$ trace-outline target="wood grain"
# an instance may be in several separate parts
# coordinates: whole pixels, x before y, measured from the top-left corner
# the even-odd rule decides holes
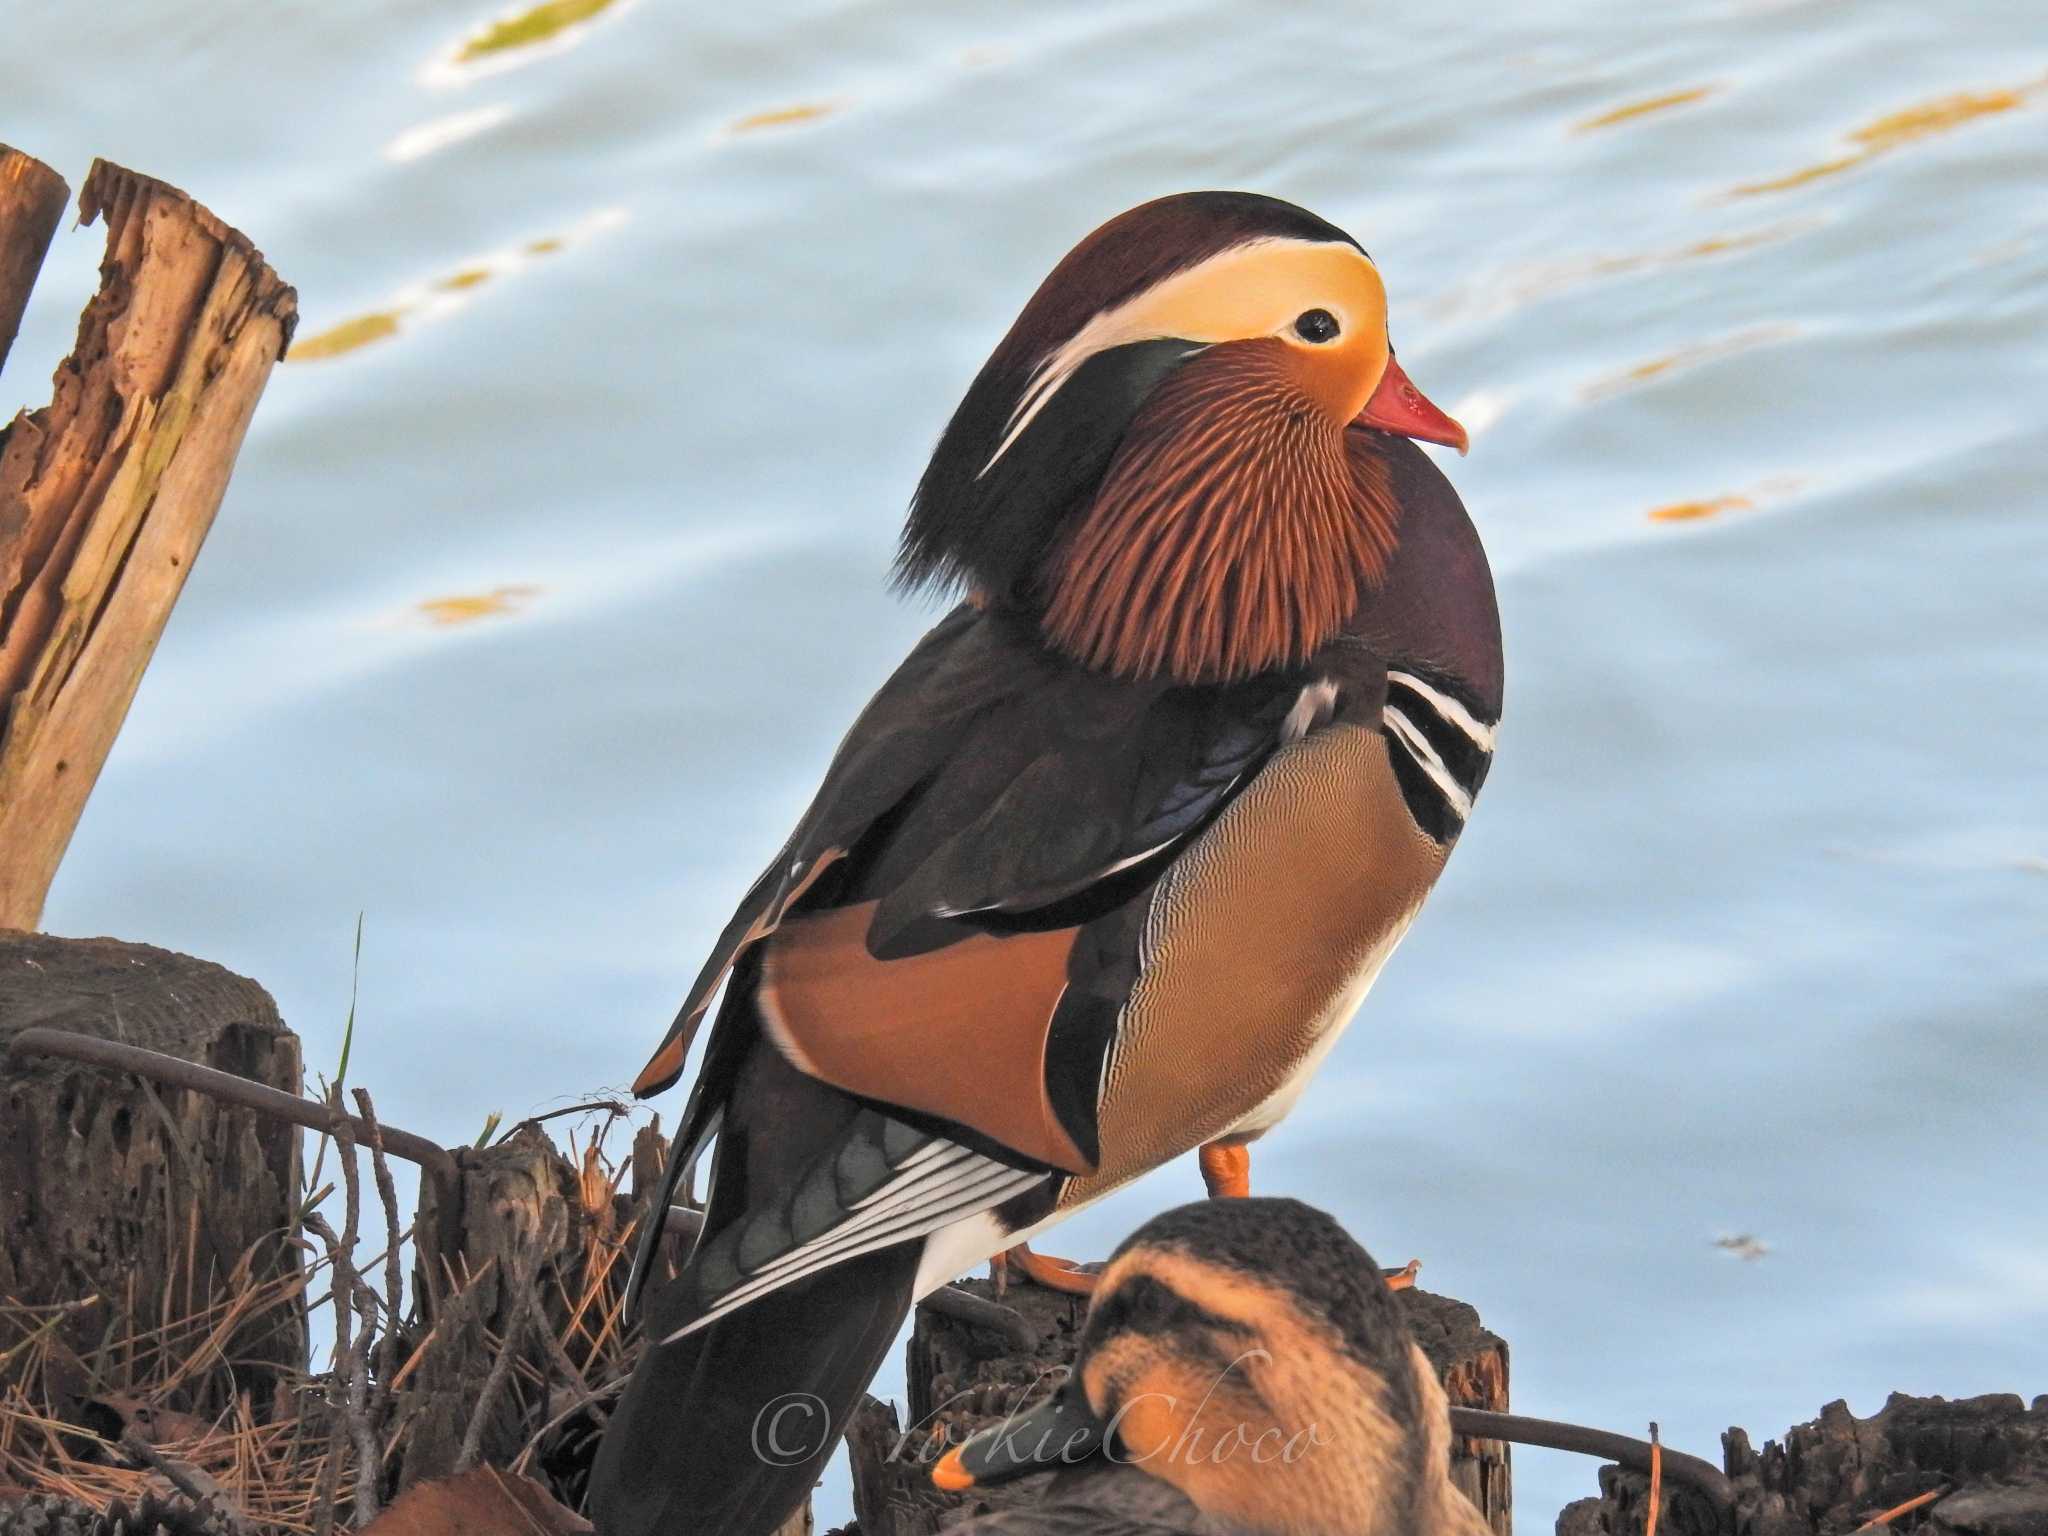
[[[83,312],[74,351],[59,368],[51,404],[16,418],[0,438],[0,927],[37,927],[48,888],[174,603],[216,513],[257,400],[296,323],[296,296],[247,240],[177,188],[99,160],[80,194],[82,222],[105,218],[108,239],[100,290]]]
[[[37,159],[0,144],[0,370],[4,367],[45,254],[59,225],[69,196],[69,187],[57,173]]]
[[[70,1350],[91,1360],[108,1339],[125,1339],[221,1303],[240,1265],[249,1285],[288,1284],[300,1268],[289,1236],[298,1197],[300,1131],[201,1094],[63,1059],[12,1052],[11,1042],[34,1028],[128,1041],[295,1095],[303,1076],[299,1044],[262,986],[217,965],[141,944],[0,932],[0,1232],[0,1297],[40,1307],[100,1299],[67,1315],[61,1333]],[[291,1295],[231,1327],[207,1363],[234,1361],[234,1374],[210,1368],[192,1379],[177,1406],[211,1418],[248,1391],[260,1405],[305,1370],[304,1301]],[[131,1390],[134,1381],[108,1380],[102,1390]]]

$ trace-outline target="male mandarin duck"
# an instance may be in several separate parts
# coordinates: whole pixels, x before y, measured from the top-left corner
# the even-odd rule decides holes
[[[916,488],[898,560],[903,585],[965,589],[856,720],[795,832],[741,903],[634,1091],[652,1095],[679,1078],[698,1026],[722,993],[636,1270],[636,1295],[673,1189],[715,1135],[706,1218],[687,1267],[645,1305],[649,1345],[611,1421],[592,1480],[604,1533],[772,1531],[809,1488],[915,1299],[1162,1163],[1200,1147],[1212,1193],[1247,1193],[1244,1146],[1281,1119],[1336,1039],[1442,870],[1490,764],[1503,687],[1497,610],[1485,554],[1457,494],[1410,438],[1465,447],[1465,432],[1419,393],[1394,360],[1379,270],[1350,235],[1295,205],[1253,193],[1197,192],[1140,205],[1093,232],[1055,267],[972,383]],[[804,1456],[756,1454],[763,1417],[802,1398],[821,1418]]]
[[[956,1492],[1051,1468],[1062,1469],[1040,1503],[967,1522],[958,1536],[1486,1536],[1487,1522],[1449,1479],[1450,1422],[1446,1394],[1366,1252],[1327,1214],[1288,1198],[1203,1201],[1152,1218],[1117,1249],[1095,1292],[1071,1374],[1050,1398],[948,1452],[933,1470],[933,1481]]]

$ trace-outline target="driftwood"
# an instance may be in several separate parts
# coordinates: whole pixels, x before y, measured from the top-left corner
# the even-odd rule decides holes
[[[243,1268],[245,1286],[297,1274],[299,1260],[290,1240],[297,1200],[298,1132],[288,1125],[129,1075],[6,1050],[16,1035],[37,1026],[129,1041],[287,1092],[297,1092],[301,1070],[299,1046],[261,986],[210,963],[143,945],[0,932],[0,1244],[0,1297],[32,1306],[99,1300],[74,1310],[62,1326],[71,1348],[88,1355],[102,1338],[199,1311]],[[278,1376],[301,1368],[306,1348],[303,1309],[291,1301],[248,1321],[228,1343],[227,1356],[249,1364],[242,1384],[266,1401]]]
[[[35,928],[53,875],[223,495],[257,399],[296,322],[296,297],[245,238],[175,187],[97,160],[80,193],[81,220],[106,219],[107,243],[100,290],[82,314],[74,351],[57,369],[51,404],[19,415],[0,434],[0,927]],[[48,199],[46,180],[16,169],[0,186],[42,186],[0,207],[0,333],[12,335],[6,274],[29,264]]]
[[[1919,1536],[2039,1536],[2048,1530],[2048,1395],[2028,1405],[2014,1394],[1951,1401],[1894,1394],[1877,1414],[1857,1420],[1839,1400],[1758,1453],[1739,1427],[1724,1434],[1724,1464],[1733,1494],[1732,1508],[1717,1511],[1692,1488],[1667,1482],[1660,1505],[1659,1536],[1838,1536],[1891,1514],[1886,1528]],[[1568,1505],[1557,1521],[1557,1536],[1639,1536],[1651,1502],[1644,1474],[1611,1466],[1599,1471],[1600,1496]]]
[[[1012,1285],[998,1302],[988,1281],[970,1280],[953,1289],[973,1300],[965,1308],[954,1298],[921,1303],[906,1356],[908,1429],[891,1406],[868,1397],[855,1412],[847,1436],[860,1536],[930,1536],[979,1512],[1028,1505],[1042,1496],[1045,1475],[960,1495],[944,1493],[930,1484],[929,1467],[946,1448],[1048,1393],[1070,1370],[1085,1302],[1027,1284]],[[1503,1414],[1508,1404],[1507,1344],[1482,1326],[1474,1309],[1461,1302],[1413,1289],[1400,1293],[1404,1314],[1456,1406]],[[1503,1442],[1457,1433],[1452,1448],[1452,1480],[1479,1506],[1493,1530],[1505,1536],[1512,1530],[1509,1457]]]

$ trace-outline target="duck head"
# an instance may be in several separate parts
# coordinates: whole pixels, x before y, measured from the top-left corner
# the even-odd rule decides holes
[[[1102,671],[1187,682],[1225,681],[1301,661],[1339,631],[1383,573],[1400,532],[1400,507],[1372,439],[1385,433],[1466,448],[1465,430],[1417,391],[1394,359],[1379,269],[1351,236],[1298,206],[1252,193],[1196,192],[1156,200],[1116,217],[1082,241],[1048,276],[978,375],[942,436],[913,500],[897,567],[905,585],[966,585],[976,601],[1018,610],[1037,622],[1051,648]]]
[[[1048,1401],[957,1446],[933,1468],[934,1483],[955,1491],[1097,1458],[1128,1465],[1171,1484],[1215,1527],[1265,1536],[1374,1535],[1447,1536],[1486,1528],[1475,1510],[1448,1482],[1448,1411],[1436,1374],[1416,1347],[1372,1258],[1330,1217],[1295,1200],[1258,1198],[1202,1201],[1156,1217],[1120,1246],[1100,1278],[1070,1377]]]

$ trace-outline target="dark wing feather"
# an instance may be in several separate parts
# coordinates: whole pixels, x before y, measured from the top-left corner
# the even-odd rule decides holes
[[[878,694],[844,741],[809,812],[732,921],[641,1085],[647,1091],[674,1079],[695,1028],[726,976],[733,978],[679,1128],[667,1193],[715,1128],[769,1005],[762,975],[773,975],[776,1040],[801,1065],[805,1040],[816,1044],[821,1081],[839,1080],[823,1057],[862,1055],[860,1094],[885,1102],[891,1059],[930,1086],[933,1049],[914,1021],[954,996],[963,1026],[1008,1030],[1004,1061],[1044,1063],[1046,1102],[1055,1121],[1021,1147],[1004,1133],[1016,1127],[1014,1096],[1029,1086],[955,1074],[964,1087],[905,1096],[901,1108],[1025,1168],[1075,1170],[1094,1158],[1093,1082],[1135,972],[1140,896],[1279,745],[1282,724],[1304,681],[1280,674],[1228,687],[1180,687],[1107,678],[1049,653],[1026,621],[965,606],[935,628]],[[1072,931],[1068,965],[1019,971],[996,936]],[[863,943],[832,938],[854,909],[874,903]],[[976,950],[971,963],[953,964],[954,947]],[[1000,1011],[975,1002],[1000,996]]]
[[[892,810],[955,749],[961,725],[1002,699],[1007,669],[1009,687],[1027,687],[1034,679],[998,665],[1006,650],[991,624],[969,605],[962,605],[931,630],[873,699],[844,739],[812,804],[787,843],[749,891],[718,940],[665,1037],[633,1085],[634,1094],[646,1098],[671,1086],[680,1074],[696,1029],[739,954],[774,930],[786,911],[824,870]]]

